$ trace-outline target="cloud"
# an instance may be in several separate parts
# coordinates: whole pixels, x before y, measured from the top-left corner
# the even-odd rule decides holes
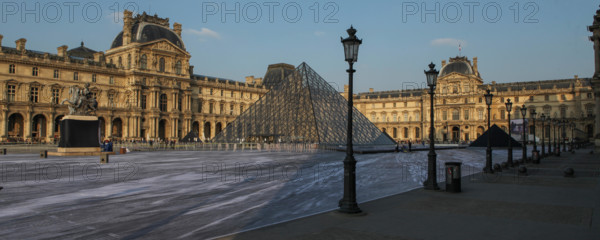
[[[221,39],[221,35],[219,33],[207,28],[201,28],[200,30],[192,29],[186,29],[184,32],[188,34],[193,35],[199,36],[201,40],[206,40],[206,38]]]
[[[445,46],[458,47],[459,45],[459,44],[463,47],[467,46],[467,42],[463,40],[451,38],[438,38],[440,39],[435,39],[430,42],[431,45],[434,46]]]
[[[315,30],[314,35],[318,37],[323,36],[326,34],[325,32],[321,31],[316,31]]]

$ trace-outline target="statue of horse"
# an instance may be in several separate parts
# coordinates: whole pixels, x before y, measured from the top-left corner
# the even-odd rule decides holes
[[[67,103],[69,110],[69,115],[91,115],[97,110],[98,104],[96,100],[92,97],[92,93],[89,90],[89,83],[86,83],[84,88],[82,89],[76,86],[71,86],[69,90],[70,99],[64,99],[61,104]]]

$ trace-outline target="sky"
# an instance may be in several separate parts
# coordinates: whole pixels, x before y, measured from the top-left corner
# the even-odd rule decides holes
[[[20,38],[27,38],[27,49],[56,53],[56,48],[64,44],[74,49],[83,41],[87,47],[99,51],[108,51],[113,40],[122,29],[122,10],[128,9],[138,13],[144,12],[170,18],[171,27],[175,21],[183,25],[182,35],[186,49],[192,56],[190,63],[195,66],[194,73],[241,81],[247,76],[263,77],[269,64],[284,62],[297,66],[303,62],[307,63],[335,88],[341,92],[348,79],[340,37],[347,37],[346,29],[353,25],[358,31],[356,35],[363,40],[355,66],[354,92],[365,92],[372,88],[378,91],[406,89],[416,85],[425,86],[424,71],[430,62],[435,62],[439,71],[442,60],[459,55],[478,58],[478,67],[484,83],[496,82],[501,83],[571,78],[575,75],[590,78],[593,74],[593,49],[588,37],[592,34],[587,31],[600,2],[588,0],[488,1],[411,1],[385,0],[377,1],[331,0],[285,1],[281,0],[249,1],[182,1],[1,1],[0,6],[1,15],[0,32],[4,37],[1,45],[15,47],[14,41]]]

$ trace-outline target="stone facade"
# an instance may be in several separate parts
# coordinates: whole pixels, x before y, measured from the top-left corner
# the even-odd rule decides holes
[[[26,39],[17,39],[15,48],[2,46],[2,34],[0,37],[0,141],[55,141],[59,136],[59,120],[68,113],[67,106],[60,103],[69,96],[69,87],[75,85],[82,87],[86,83],[91,83],[90,88],[99,104],[96,114],[100,118],[102,139],[125,140],[174,140],[182,138],[190,131],[197,131],[202,140],[213,137],[266,92],[261,78],[247,77],[246,83],[193,74],[193,66],[189,65],[190,54],[185,49],[183,42],[179,42],[181,34],[181,24],[175,23],[170,30],[168,20],[144,14],[133,17],[131,12],[125,11],[123,32],[116,38],[112,48],[104,53],[81,47],[67,51],[67,46],[59,46],[56,54],[34,51],[26,48]],[[137,30],[138,36],[133,36]]]
[[[595,107],[591,79],[575,77],[571,79],[525,82],[484,84],[477,67],[477,58],[473,58],[473,63],[465,57],[450,58],[449,62],[443,61],[435,93],[435,136],[437,141],[446,142],[473,141],[487,130],[487,106],[484,98],[485,90],[489,88],[494,95],[491,107],[491,125],[495,124],[504,130],[508,130],[508,114],[504,103],[510,98],[513,104],[511,119],[522,119],[520,109],[524,104],[529,111],[535,109],[539,117],[542,113],[554,119],[564,119],[576,124],[575,137],[592,138],[594,130]],[[430,103],[429,90],[424,79],[411,85],[404,85],[409,89],[377,92],[372,89],[368,92],[355,94],[355,107],[380,128],[397,141],[413,141],[428,140],[430,123],[429,124]],[[571,131],[567,130],[566,137],[571,138]],[[541,131],[537,131],[536,135],[541,138]],[[541,129],[541,124],[538,120],[538,129]],[[346,87],[344,97],[348,95]]]

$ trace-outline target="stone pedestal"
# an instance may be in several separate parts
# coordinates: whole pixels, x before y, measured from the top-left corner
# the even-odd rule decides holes
[[[57,152],[50,155],[70,156],[68,155],[100,155],[101,150],[99,143],[100,142],[99,135],[99,121],[97,116],[88,116],[68,115],[63,117],[60,123],[60,139]]]

